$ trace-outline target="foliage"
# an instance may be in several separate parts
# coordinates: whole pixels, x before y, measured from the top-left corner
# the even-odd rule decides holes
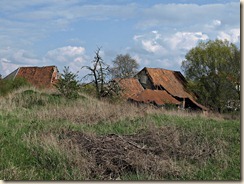
[[[63,74],[62,72],[61,77],[55,85],[55,86],[63,96],[69,99],[75,99],[79,97],[79,92],[80,88],[79,85],[79,81],[77,80],[77,76],[79,75],[72,73],[73,72],[69,71],[69,67],[64,67]]]
[[[199,102],[207,106],[216,111],[223,112],[228,109],[228,104],[232,101],[240,101],[240,50],[233,44],[226,41],[217,40],[212,41],[211,40],[207,42],[200,42],[196,47],[192,49],[186,54],[185,59],[182,63],[182,68],[189,82],[188,86],[191,90],[197,94],[199,98]],[[233,108],[239,108],[237,103],[237,107]]]
[[[94,67],[86,66],[81,67],[84,68],[88,69],[91,73],[85,76],[84,78],[90,77],[94,78],[93,79],[92,83],[94,83],[96,88],[97,97],[100,98],[103,96],[105,89],[104,85],[105,85],[106,78],[108,74],[109,70],[109,66],[103,62],[103,60],[101,56],[100,55],[100,49],[102,48],[98,48],[95,52],[94,60],[92,62]]]
[[[134,76],[137,72],[137,70],[139,66],[138,62],[134,59],[128,54],[122,55],[123,54],[119,54],[113,61],[113,68],[112,66],[111,71],[113,78],[129,78]]]
[[[96,97],[97,95],[96,88],[94,84],[92,83],[87,83],[89,84],[85,84],[81,85],[81,92],[87,94],[92,97]]]
[[[28,86],[30,85],[27,81],[26,79],[19,77],[18,77],[13,80],[9,80],[3,79],[0,80],[0,96],[3,96],[13,91],[14,90],[19,89],[19,88],[24,86]]]

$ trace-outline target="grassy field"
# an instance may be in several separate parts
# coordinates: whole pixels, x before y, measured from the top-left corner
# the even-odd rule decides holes
[[[0,99],[0,180],[7,180],[235,180],[241,180],[240,137],[240,120],[227,119],[216,115],[205,116],[201,114],[176,111],[157,110],[149,107],[136,107],[127,103],[113,104],[103,101],[99,101],[84,95],[76,101],[68,101],[59,96],[50,93],[33,90],[26,90],[22,89]]]

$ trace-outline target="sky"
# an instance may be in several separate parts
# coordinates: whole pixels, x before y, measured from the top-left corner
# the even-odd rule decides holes
[[[4,77],[19,67],[26,66],[39,66],[56,65],[61,73],[64,67],[68,65],[73,73],[79,71],[79,77],[86,75],[88,71],[81,70],[81,66],[90,66],[96,51],[98,47],[101,47],[101,55],[105,63],[112,66],[112,62],[118,54],[129,54],[140,64],[140,69],[147,67],[162,68],[172,70],[181,71],[181,64],[187,52],[201,41],[205,41],[219,39],[225,40],[226,39],[240,47],[240,1],[234,0],[124,0],[10,0],[0,0],[0,74]]]

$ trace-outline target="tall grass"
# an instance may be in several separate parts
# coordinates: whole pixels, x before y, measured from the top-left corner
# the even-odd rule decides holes
[[[190,112],[158,110],[151,107],[136,107],[128,103],[113,104],[103,101],[99,101],[83,94],[78,100],[68,101],[60,96],[49,92],[26,88],[22,88],[0,99],[0,144],[1,148],[0,167],[0,179],[7,180],[88,180],[103,179],[104,170],[108,165],[102,162],[99,166],[96,160],[102,156],[97,155],[84,146],[84,140],[89,145],[91,150],[95,150],[102,146],[107,146],[104,154],[110,154],[107,150],[118,149],[119,158],[130,162],[131,172],[124,172],[106,179],[141,180],[240,180],[240,122],[236,120],[227,120],[219,115],[217,117],[213,114],[206,115]],[[139,146],[149,146],[146,156],[139,148],[125,152],[116,143],[121,145],[127,143],[123,140],[129,140],[130,149],[134,148],[132,144]],[[159,156],[149,152],[149,147],[157,143],[162,146],[165,151]],[[109,157],[104,158],[109,163]],[[153,141],[147,145],[146,141]],[[143,141],[136,143],[137,139]],[[115,172],[120,167],[116,166]],[[110,141],[115,141],[113,145]],[[155,160],[155,164],[150,159]]]

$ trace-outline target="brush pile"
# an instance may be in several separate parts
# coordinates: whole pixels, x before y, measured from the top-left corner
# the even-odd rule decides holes
[[[170,175],[176,177],[181,175],[182,170],[180,166],[175,164],[175,161],[180,161],[189,160],[200,162],[213,156],[215,151],[211,145],[203,141],[196,140],[193,135],[184,137],[181,136],[181,130],[174,127],[165,126],[157,129],[155,127],[145,131],[145,130],[133,135],[121,135],[111,134],[100,136],[84,134],[86,133],[72,131],[64,132],[60,135],[60,142],[69,140],[70,149],[76,145],[82,154],[87,156],[89,165],[88,168],[89,169],[87,179],[92,179],[96,178],[99,180],[120,180],[122,175],[129,174],[134,175],[143,174],[147,175],[149,179],[159,179],[161,180]],[[191,143],[197,141],[198,145]],[[190,145],[196,145],[196,147],[190,147]]]

